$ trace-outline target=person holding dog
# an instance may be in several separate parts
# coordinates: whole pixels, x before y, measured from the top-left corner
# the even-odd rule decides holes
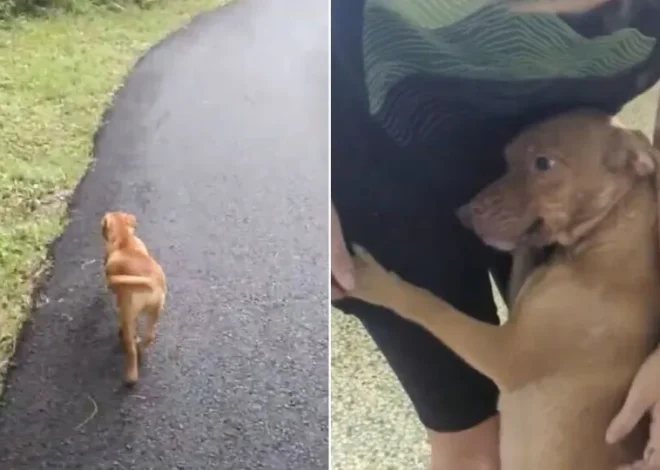
[[[454,211],[505,170],[501,152],[505,144],[524,127],[555,114],[579,107],[593,107],[615,115],[623,105],[655,84],[660,77],[660,5],[650,0],[525,0],[516,2],[485,0],[333,0],[332,5],[332,46],[331,97],[332,181],[331,258],[333,304],[344,312],[357,316],[388,361],[411,400],[430,438],[432,470],[498,470],[497,387],[466,365],[427,332],[389,312],[344,296],[353,286],[352,265],[348,245],[358,242],[409,282],[425,288],[483,322],[498,323],[488,272],[504,290],[510,269],[510,257],[486,247],[458,222]],[[626,403],[608,431],[607,440],[620,440],[649,409],[653,416],[660,400],[652,386],[660,372],[660,352],[649,359],[637,376]],[[646,458],[653,463],[654,440],[660,432],[653,428]]]

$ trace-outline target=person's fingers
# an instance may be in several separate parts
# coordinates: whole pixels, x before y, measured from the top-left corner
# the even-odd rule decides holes
[[[632,390],[625,402],[623,407],[612,421],[606,432],[606,443],[613,444],[618,442],[628,434],[640,420],[651,404],[642,398],[642,396],[636,396]]]
[[[355,275],[353,261],[345,246],[340,246],[335,248],[334,246],[331,261],[331,268],[332,274],[340,287],[346,290],[350,290],[354,289],[355,283]]]
[[[345,293],[342,289],[335,285],[331,284],[331,301],[333,301],[341,299],[345,297]]]
[[[649,393],[647,380],[648,369],[643,366],[638,373],[633,382],[622,408],[612,421],[606,432],[606,442],[612,444],[617,442],[630,433],[630,432],[643,416],[656,402],[653,398],[653,394]]]
[[[629,464],[621,465],[617,467],[617,470],[660,470],[658,467],[643,460],[642,460]]]
[[[655,403],[651,409],[651,421],[649,437],[644,454],[644,460],[650,469],[660,467],[660,403]]]
[[[352,259],[348,251],[343,234],[338,216],[333,206],[331,210],[331,271],[336,281],[343,290],[352,290],[355,285],[355,273]]]
[[[645,469],[645,462],[643,461],[637,461],[635,462],[630,464],[626,464],[618,466],[616,470],[641,470]]]
[[[660,349],[656,349],[646,360],[636,375],[631,386],[623,406],[617,415],[612,421],[606,433],[606,442],[613,443],[617,442],[627,435],[649,409],[660,402],[660,390],[658,386],[657,379],[660,373]]]

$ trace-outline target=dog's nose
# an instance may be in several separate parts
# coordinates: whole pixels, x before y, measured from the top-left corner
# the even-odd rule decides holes
[[[473,228],[472,223],[472,213],[470,205],[466,204],[458,209],[456,212],[458,218],[464,227],[471,229]]]

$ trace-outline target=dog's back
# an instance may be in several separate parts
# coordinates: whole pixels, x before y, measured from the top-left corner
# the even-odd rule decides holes
[[[135,290],[139,288],[153,290],[156,288],[165,291],[166,287],[165,275],[160,265],[145,251],[128,248],[129,249],[116,250],[109,255],[106,264],[105,271],[106,277],[109,281],[113,279],[121,279],[122,276],[128,276],[146,279],[153,281],[151,284],[123,282],[119,281],[109,283],[112,290],[116,293],[120,290],[125,288],[131,290]]]

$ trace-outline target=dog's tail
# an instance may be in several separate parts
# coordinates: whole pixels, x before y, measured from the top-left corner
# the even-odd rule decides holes
[[[108,277],[107,282],[108,286],[111,287],[122,285],[137,286],[147,287],[152,289],[156,289],[159,287],[152,278],[144,276],[128,275],[112,275]]]

